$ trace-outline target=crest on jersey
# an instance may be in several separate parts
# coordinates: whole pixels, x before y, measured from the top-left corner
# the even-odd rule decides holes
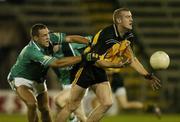
[[[48,56],[44,56],[43,58],[44,60],[48,60],[52,57]]]

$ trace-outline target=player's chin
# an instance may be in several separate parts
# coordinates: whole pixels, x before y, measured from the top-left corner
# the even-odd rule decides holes
[[[49,42],[48,44],[44,44],[45,47],[49,47]]]
[[[132,30],[132,26],[128,26],[127,28],[128,30]]]

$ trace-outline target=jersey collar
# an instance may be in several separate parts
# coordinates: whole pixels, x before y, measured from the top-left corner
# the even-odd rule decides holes
[[[117,29],[117,27],[114,23],[113,26],[116,37],[120,37],[120,35]]]
[[[44,51],[44,48],[43,48],[37,43],[33,40],[31,40],[31,44],[35,46],[39,51]]]

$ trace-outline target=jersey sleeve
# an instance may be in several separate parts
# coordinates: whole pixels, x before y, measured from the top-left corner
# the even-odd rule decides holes
[[[89,43],[92,43],[93,36],[91,35],[85,36],[86,39],[88,39]]]
[[[50,33],[49,37],[50,35],[50,41],[51,41],[53,45],[61,44],[65,42],[66,33],[65,35],[65,33]]]
[[[74,49],[81,49],[87,47],[87,45],[85,44],[72,43],[68,44],[73,47],[71,48]]]
[[[56,58],[51,56],[45,55],[43,53],[36,49],[32,49],[31,51],[28,51],[27,55],[30,59],[31,60],[35,62],[39,62],[40,63],[46,67],[49,66],[50,63],[56,59]]]

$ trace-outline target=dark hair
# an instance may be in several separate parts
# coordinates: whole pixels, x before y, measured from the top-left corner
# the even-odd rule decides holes
[[[114,9],[113,16],[113,22],[116,23],[117,23],[116,20],[119,16],[120,17],[122,11],[130,11],[130,9],[126,8],[120,8],[115,10]]]
[[[31,37],[38,36],[39,34],[39,30],[47,28],[47,26],[43,24],[39,23],[38,24],[34,24],[31,28],[30,33]]]

